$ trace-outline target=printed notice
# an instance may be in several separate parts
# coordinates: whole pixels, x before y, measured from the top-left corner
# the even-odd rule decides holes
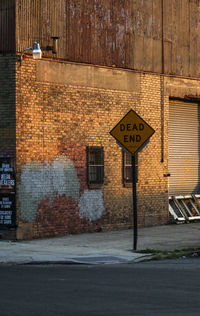
[[[14,226],[15,224],[15,211],[16,213],[15,206],[15,194],[0,194],[0,226]]]
[[[15,185],[14,171],[12,166],[11,165],[11,158],[0,158],[0,188],[3,189],[14,189]]]

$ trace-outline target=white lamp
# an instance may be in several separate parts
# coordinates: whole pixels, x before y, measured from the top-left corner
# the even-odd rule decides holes
[[[39,43],[35,42],[33,45],[32,53],[33,55],[33,59],[41,59],[42,57],[42,51],[41,51]]]
[[[24,49],[21,53],[20,57],[19,61],[20,59],[20,64],[22,63],[24,52],[32,50],[30,51],[32,51],[33,59],[41,59],[42,55],[42,51],[41,51],[39,43],[35,42],[33,45],[33,47]]]

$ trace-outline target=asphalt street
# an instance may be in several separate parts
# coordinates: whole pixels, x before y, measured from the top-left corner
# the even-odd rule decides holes
[[[139,263],[108,265],[32,265],[0,265],[0,272],[1,285],[0,294],[0,315],[5,316],[9,315],[16,316],[47,316],[106,316],[159,315],[199,315],[200,305],[199,297],[200,283],[200,278],[198,274],[200,259],[196,258],[186,259],[180,259],[164,261],[155,261]]]

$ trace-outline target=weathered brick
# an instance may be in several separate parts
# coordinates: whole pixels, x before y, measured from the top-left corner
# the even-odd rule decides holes
[[[160,103],[161,95],[160,77],[155,75],[140,75],[140,88],[135,92],[116,90],[111,90],[88,86],[74,86],[70,84],[58,83],[50,78],[49,82],[43,81],[37,81],[37,71],[36,62],[28,58],[17,70],[17,85],[21,85],[17,92],[16,116],[17,124],[16,129],[17,141],[16,149],[17,155],[18,185],[20,189],[24,176],[31,177],[25,181],[36,181],[35,186],[38,196],[34,197],[35,212],[31,207],[32,217],[28,218],[28,205],[23,201],[27,199],[27,192],[20,193],[18,197],[18,218],[21,228],[25,219],[32,224],[32,237],[37,237],[95,230],[102,226],[106,229],[113,229],[131,227],[132,223],[132,187],[124,187],[122,183],[122,154],[121,149],[110,135],[109,132],[124,115],[132,108],[148,122],[156,131],[149,144],[139,155],[138,207],[138,221],[140,226],[163,224],[168,221],[168,187],[167,179],[163,177],[164,170],[168,168],[168,161],[161,163],[160,141],[161,135],[161,108]],[[87,184],[86,146],[103,146],[105,155],[105,181],[100,191],[102,192],[104,210],[101,217],[93,221],[79,216],[79,202],[83,194],[92,191]],[[72,170],[71,178],[67,179],[69,186],[73,187],[72,194],[75,196],[69,196],[70,193],[60,194],[50,190],[45,194],[40,194],[46,181],[47,187],[49,182],[34,174],[41,173],[52,178],[52,168],[56,169],[56,160],[63,157],[69,164],[69,172],[57,174],[60,185],[66,181],[63,177],[69,175]],[[23,103],[19,102],[23,95]],[[43,171],[46,167],[48,172]]]

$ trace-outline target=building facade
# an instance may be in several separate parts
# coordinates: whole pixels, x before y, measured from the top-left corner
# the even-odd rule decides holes
[[[109,132],[131,108],[135,110],[155,131],[148,144],[138,155],[138,178],[137,187],[138,209],[138,222],[140,226],[166,224],[169,220],[169,195],[199,193],[199,98],[200,94],[199,81],[200,66],[198,53],[199,49],[200,3],[196,0],[178,0],[174,1],[160,0],[137,1],[91,0],[9,0],[0,3],[0,68],[1,72],[0,99],[0,176],[0,230],[3,238],[25,239],[107,229],[127,228],[132,226],[132,196],[130,156],[119,147]],[[39,42],[43,52],[42,60],[33,60],[31,51],[23,51],[32,46],[34,42]],[[51,52],[52,37],[58,37],[56,54]]]

